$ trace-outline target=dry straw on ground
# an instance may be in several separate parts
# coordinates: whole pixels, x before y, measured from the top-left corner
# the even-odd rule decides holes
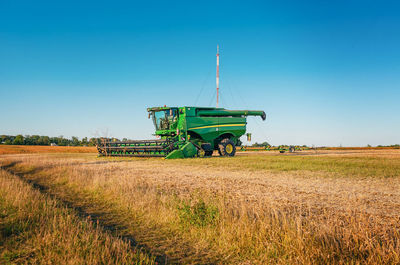
[[[400,178],[400,150],[359,150],[355,151],[334,151],[306,152],[301,155],[274,155],[270,153],[242,154],[234,158],[222,158],[175,160],[171,161],[159,159],[117,159],[97,158],[92,154],[68,155],[7,155],[0,159],[2,165],[10,165],[7,170],[43,187],[43,191],[96,218],[102,226],[110,228],[114,236],[131,237],[156,256],[162,256],[166,262],[190,263],[273,264],[341,264],[346,263],[361,264],[400,263]]]

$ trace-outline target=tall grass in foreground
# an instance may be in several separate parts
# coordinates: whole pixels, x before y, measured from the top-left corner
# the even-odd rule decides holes
[[[115,228],[114,235],[131,236],[155,254],[165,254],[170,262],[203,264],[208,263],[235,264],[400,264],[399,203],[396,192],[387,189],[386,185],[399,186],[398,177],[360,180],[358,170],[343,170],[343,166],[331,159],[308,159],[306,165],[313,176],[306,171],[295,172],[293,176],[285,170],[272,169],[273,173],[268,173],[264,167],[257,174],[247,175],[246,164],[241,171],[239,166],[229,169],[230,165],[244,159],[186,160],[181,162],[157,160],[134,160],[130,163],[107,163],[103,160],[92,161],[67,158],[42,157],[16,157],[21,162],[9,169],[22,175],[25,179],[41,185],[52,195],[88,213],[96,216],[101,224]],[[328,179],[322,169],[325,162],[333,170],[337,168],[339,173],[353,174],[358,179],[354,182],[351,175]],[[269,159],[254,157],[246,162],[256,164]],[[385,160],[382,166],[397,167],[399,162]],[[350,158],[345,168],[350,167],[352,160],[357,160],[356,165],[363,164],[359,158]],[[387,212],[378,211],[379,201],[384,202]],[[343,191],[324,185],[327,182],[347,190]],[[297,158],[291,162],[301,169]],[[339,194],[326,194],[331,189]],[[280,192],[284,187],[286,192],[290,195]],[[221,177],[212,177],[215,172]],[[225,173],[217,169],[222,168]]]
[[[129,244],[111,236],[103,231],[89,220],[78,218],[74,212],[59,204],[56,200],[47,198],[27,184],[7,172],[0,170],[0,264],[152,264],[153,260],[138,251],[132,250]]]

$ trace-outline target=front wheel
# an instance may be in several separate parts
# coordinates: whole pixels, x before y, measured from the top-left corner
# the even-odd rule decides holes
[[[222,156],[234,156],[236,151],[236,148],[234,142],[228,138],[225,138],[219,143],[218,148],[219,154]]]

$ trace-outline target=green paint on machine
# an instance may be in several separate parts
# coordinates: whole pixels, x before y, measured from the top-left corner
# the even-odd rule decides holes
[[[166,159],[170,159],[185,158],[185,156],[183,152],[181,151],[183,150],[177,149],[175,150],[174,150],[167,155],[166,158]]]
[[[247,116],[259,116],[265,121],[266,115],[264,111],[239,110],[227,110],[223,108],[195,107],[187,107],[158,107],[148,108],[149,118],[152,118],[156,130],[154,134],[161,139],[153,140],[119,141],[112,141],[109,139],[102,139],[97,143],[97,148],[100,156],[157,156],[169,158],[183,158],[201,156],[211,156],[214,150],[218,150],[219,154],[225,156],[233,156],[236,150],[235,146],[241,136],[246,133],[246,120]]]

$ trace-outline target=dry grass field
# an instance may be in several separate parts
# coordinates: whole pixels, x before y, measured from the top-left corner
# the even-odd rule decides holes
[[[55,146],[39,146],[19,145],[0,145],[0,155],[9,154],[33,153],[96,153],[97,151],[95,147],[89,147]]]
[[[400,264],[400,150],[325,150],[283,154],[272,152],[243,152],[232,158],[213,157],[200,159],[168,160],[156,158],[97,158],[95,154],[42,153],[38,154],[10,154],[0,156],[1,171],[0,180],[0,229],[1,233],[0,262],[31,263],[67,260],[71,263],[123,263],[246,264]]]

